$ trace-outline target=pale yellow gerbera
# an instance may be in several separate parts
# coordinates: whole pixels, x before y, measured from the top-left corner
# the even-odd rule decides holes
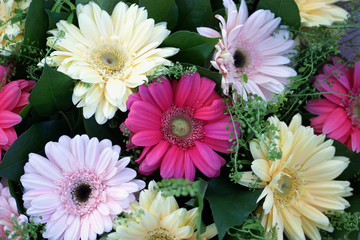
[[[298,6],[300,14],[302,26],[309,27],[324,25],[331,25],[335,22],[342,22],[347,19],[348,12],[342,8],[338,6],[334,5],[334,3],[342,1],[348,1],[346,0],[294,0]]]
[[[324,213],[334,211],[341,211],[350,205],[343,197],[352,195],[349,181],[335,181],[334,178],[338,177],[349,164],[349,159],[345,157],[334,156],[336,149],[332,146],[333,140],[326,140],[324,135],[314,135],[313,128],[301,126],[301,117],[298,113],[292,120],[289,126],[272,116],[269,121],[277,127],[279,139],[274,139],[282,152],[282,158],[272,161],[266,157],[268,150],[264,144],[255,140],[250,143],[250,150],[254,160],[251,166],[253,172],[245,172],[239,184],[247,186],[259,182],[258,187],[265,187],[258,200],[265,198],[261,212],[261,222],[268,233],[272,228],[277,228],[278,239],[283,239],[283,231],[291,239],[300,239],[305,240],[305,235],[311,239],[321,239],[318,228],[329,231],[333,230],[328,218]]]
[[[23,36],[25,20],[21,19],[16,20],[15,18],[17,14],[14,10],[21,10],[25,12],[28,8],[30,4],[31,0],[21,0],[17,1],[13,0],[0,0],[0,43],[1,47],[0,51],[0,55],[9,56],[14,49],[17,43],[23,40]]]
[[[129,7],[124,2],[119,2],[115,7],[111,16],[92,1],[86,5],[77,4],[77,13],[79,28],[64,21],[57,22],[57,29],[50,31],[53,36],[48,38],[48,45],[57,50],[52,53],[50,59],[46,59],[47,63],[51,62],[58,67],[58,70],[75,79],[81,80],[75,86],[73,94],[73,102],[79,108],[83,107],[84,118],[89,118],[95,114],[96,121],[101,124],[112,118],[117,110],[126,111],[126,101],[135,88],[147,82],[146,75],[152,72],[158,66],[172,64],[164,58],[171,56],[179,51],[175,48],[157,48],[170,33],[166,28],[166,23],[162,22],[155,24],[153,19],[147,17],[147,11],[134,4]]]
[[[184,208],[179,208],[177,201],[173,196],[167,197],[163,197],[161,192],[156,190],[157,186],[155,182],[151,181],[147,190],[143,190],[140,194],[139,202],[136,202],[131,205],[132,211],[128,217],[115,221],[114,226],[115,232],[108,235],[108,240],[118,240],[116,239],[127,240],[180,240],[184,239],[191,240],[195,240],[196,236],[195,227],[198,216],[198,208],[194,208],[188,211]],[[216,226],[213,224],[208,226],[204,234],[200,235],[204,240],[209,239],[217,235]]]

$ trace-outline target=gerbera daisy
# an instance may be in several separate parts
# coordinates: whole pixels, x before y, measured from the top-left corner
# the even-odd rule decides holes
[[[28,221],[27,217],[25,215],[21,214],[18,213],[16,202],[14,198],[10,195],[10,192],[8,187],[4,187],[0,182],[0,238],[7,239],[15,239],[17,240],[21,239],[21,235],[14,238],[15,234],[20,234],[13,228],[15,223],[16,222],[18,226],[22,225],[23,222],[27,223]],[[9,231],[9,234],[6,234],[7,231]]]
[[[296,75],[296,71],[285,65],[290,63],[288,53],[292,52],[296,42],[291,40],[289,31],[278,29],[281,19],[279,18],[274,18],[274,14],[268,10],[258,10],[249,17],[246,2],[242,0],[238,12],[235,3],[231,0],[224,0],[224,5],[227,11],[227,22],[221,15],[215,15],[220,21],[221,36],[217,31],[204,27],[197,28],[198,32],[204,36],[213,38],[217,37],[221,38],[215,47],[216,51],[211,63],[222,75],[222,87],[224,94],[228,95],[230,86],[237,91],[233,97],[240,96],[246,100],[249,93],[256,94],[267,101],[270,100],[273,94],[282,92],[285,85],[289,82],[288,78]]]
[[[0,54],[6,56],[10,55],[17,43],[23,40],[23,36],[25,20],[21,19],[17,21],[14,21],[14,17],[21,11],[27,11],[30,4],[31,0],[0,0],[0,45],[1,49],[0,50]]]
[[[251,165],[252,172],[245,172],[242,179],[239,183],[246,186],[259,182],[259,187],[265,187],[258,200],[264,199],[261,212],[261,222],[268,233],[272,228],[277,227],[277,239],[283,239],[283,231],[289,239],[305,239],[305,235],[313,240],[321,238],[318,228],[333,231],[325,212],[333,211],[341,211],[350,205],[343,197],[351,195],[350,183],[346,181],[338,181],[332,180],[340,175],[350,162],[347,157],[334,156],[336,149],[332,146],[333,140],[326,140],[324,135],[315,135],[312,128],[301,126],[301,116],[297,113],[293,118],[289,126],[274,117],[269,118],[269,122],[277,127],[279,139],[275,140],[282,153],[282,159],[271,160],[267,158],[268,149],[264,143],[256,140],[250,142],[250,150],[254,160]]]
[[[47,158],[31,153],[29,157],[29,162],[24,166],[25,173],[20,180],[24,188],[24,206],[27,210],[27,214],[33,217],[35,222],[46,223],[46,230],[43,234],[43,238],[57,239],[96,239],[96,235],[111,231],[113,219],[122,212],[130,211],[129,204],[135,200],[134,194],[146,186],[142,180],[134,180],[137,171],[126,167],[130,160],[129,156],[119,160],[120,147],[112,144],[108,139],[99,142],[97,138],[89,139],[87,135],[78,136],[72,139],[63,135],[58,142],[50,142],[46,144],[45,151]]]
[[[1,151],[5,149],[5,152],[16,139],[17,135],[13,127],[15,125],[21,122],[21,118],[18,113],[23,109],[23,107],[29,103],[28,100],[29,92],[33,87],[36,83],[34,81],[18,80],[7,83],[7,76],[9,73],[9,68],[3,67],[5,66],[0,66],[0,162],[1,160]]]
[[[317,99],[309,101],[307,105],[307,111],[320,116],[310,119],[311,125],[317,133],[322,133],[347,145],[349,149],[352,149],[353,151],[360,152],[360,61],[356,62],[354,67],[350,67],[343,63],[340,58],[335,57],[332,59],[333,65],[325,64],[322,69],[322,71],[319,75],[315,76],[315,85],[320,92],[331,92],[324,94],[325,99]]]
[[[317,27],[321,25],[331,25],[335,22],[342,22],[347,19],[348,12],[342,8],[333,4],[342,1],[348,1],[346,0],[294,0],[298,6],[300,14],[302,26],[308,27],[312,27],[316,26]]]
[[[142,239],[153,240],[163,239],[168,240],[175,239],[179,240],[186,239],[196,239],[195,225],[198,217],[198,208],[194,208],[190,210],[186,210],[185,208],[179,208],[177,201],[173,196],[163,197],[161,191],[157,191],[157,186],[155,182],[151,180],[148,190],[143,190],[140,194],[140,201],[132,204],[133,209],[130,215],[126,218],[121,219],[113,225],[116,232],[109,234],[108,239],[113,240],[119,239],[124,240],[144,240]],[[201,237],[205,240],[214,237],[217,233],[215,226],[211,225]]]
[[[148,86],[140,86],[139,92],[131,95],[127,103],[130,112],[124,126],[134,135],[130,138],[133,145],[145,147],[136,162],[140,163],[139,172],[145,175],[149,175],[160,167],[160,173],[163,178],[185,178],[191,180],[195,178],[196,167],[209,178],[219,175],[221,166],[225,165],[225,160],[213,150],[226,153],[231,146],[229,139],[234,139],[235,135],[231,134],[233,125],[228,114],[223,114],[227,107],[224,101],[214,90],[216,84],[208,78],[201,78],[198,73],[183,74],[181,81],[173,80],[171,84],[167,78],[163,77],[162,82],[157,82]]]
[[[58,71],[62,72],[79,81],[74,88],[73,97],[73,103],[83,110],[84,117],[89,118],[95,114],[96,121],[101,124],[112,118],[117,110],[126,111],[126,102],[133,89],[148,81],[146,75],[161,65],[170,65],[169,61],[164,58],[177,54],[178,48],[157,48],[170,33],[166,28],[166,22],[155,24],[153,19],[147,17],[147,11],[134,4],[129,7],[124,2],[119,2],[115,7],[111,16],[93,2],[86,5],[77,4],[77,16],[79,24],[79,28],[65,21],[57,22],[57,29],[50,31],[53,36],[48,38],[48,45],[56,49],[46,61],[58,65]]]

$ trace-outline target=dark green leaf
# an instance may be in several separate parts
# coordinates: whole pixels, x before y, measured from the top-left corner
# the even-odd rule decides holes
[[[59,111],[63,111],[68,109],[73,106],[71,98],[74,85],[72,78],[64,74],[57,71],[46,65],[40,78],[38,82],[33,89],[29,97],[29,101],[32,105],[33,109],[41,115],[44,116],[49,116]]]
[[[119,128],[110,128],[108,124],[106,123],[102,125],[99,125],[96,121],[94,116],[88,119],[83,119],[86,132],[90,138],[95,137],[99,139],[99,140],[108,139],[112,140],[113,144],[115,144],[122,145],[123,139],[122,134]]]
[[[217,45],[218,39],[216,38],[208,38],[200,35],[194,32],[186,31],[179,31],[172,34],[167,38],[163,42],[162,46],[171,47],[177,47],[181,51],[172,58],[174,61],[185,62],[198,65],[203,66],[205,61],[207,60],[215,48],[216,43]]]
[[[179,20],[176,26],[176,30],[186,30],[195,31],[197,27],[206,26],[211,26],[213,21],[215,21],[215,18],[212,12],[210,0],[175,0],[178,7]]]
[[[49,22],[49,29],[53,29],[56,28],[56,23],[60,21],[61,20],[67,20],[70,15],[70,13],[62,12],[58,13],[50,11],[52,10],[46,9],[45,10],[48,16]]]
[[[200,235],[201,234],[206,231],[206,226],[203,221],[201,215],[202,217],[202,214],[204,206],[204,198],[203,200],[206,191],[207,185],[208,183],[205,181],[201,179],[195,182],[195,183],[198,187],[199,190],[196,197],[196,202],[197,200],[198,206],[199,216],[196,223],[196,227],[198,231],[197,237],[196,238],[197,240],[201,240],[202,239]]]
[[[87,4],[92,1],[99,5],[101,9],[105,10],[106,11],[111,15],[113,10],[117,3],[118,3],[122,0],[111,0],[113,1],[107,0],[76,0],[76,5],[79,4]]]
[[[260,194],[262,190],[252,191],[239,185],[231,183],[230,180],[224,177],[220,177],[211,180],[208,185],[205,197],[209,201],[216,226],[218,231],[219,239],[222,240],[225,234],[230,227],[234,226],[238,226],[242,224],[247,218],[252,211],[254,211],[257,206],[256,201]]]
[[[336,140],[334,140],[334,144],[333,145],[336,149],[336,156],[344,156],[349,158],[350,160],[350,164],[338,178],[339,179],[347,180],[351,178],[357,173],[359,172],[360,168],[360,153],[356,153],[349,149],[348,148],[347,146],[340,142]]]
[[[172,29],[174,28],[177,22],[178,18],[178,8],[175,2],[175,0],[140,0],[139,3],[140,6],[143,6],[147,9],[149,17],[154,19],[157,22],[167,22],[167,28],[171,30]]]
[[[23,168],[28,159],[28,153],[38,153],[43,151],[46,143],[50,141],[57,141],[59,137],[63,135],[68,133],[68,128],[65,122],[60,120],[50,120],[52,121],[42,122],[34,125],[21,135],[17,139],[10,147],[6,153],[0,165],[0,176],[15,181],[19,181],[20,176],[24,173]]]
[[[283,23],[292,27],[295,29],[299,29],[300,25],[300,16],[298,7],[295,1],[293,0],[260,0],[259,5],[258,3],[257,9],[265,9],[270,10],[274,13],[276,17],[281,17]]]

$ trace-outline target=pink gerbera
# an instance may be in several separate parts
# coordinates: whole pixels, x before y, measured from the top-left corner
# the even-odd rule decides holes
[[[360,61],[356,62],[354,68],[346,66],[339,57],[332,57],[333,65],[327,64],[324,65],[321,73],[315,77],[316,82],[315,83],[317,89],[321,92],[332,92],[330,93],[323,94],[326,99],[317,99],[309,101],[307,108],[308,111],[319,116],[311,119],[311,126],[319,133],[327,134],[328,137],[335,139],[347,145],[349,149],[352,149],[353,151],[360,152],[360,72]]]
[[[21,122],[21,118],[18,114],[28,102],[29,91],[32,89],[35,84],[35,81],[19,80],[13,81],[6,84],[9,69],[3,66],[0,66],[0,161],[1,159],[1,150],[7,150],[10,146],[16,139],[17,135],[13,127],[15,125]]]
[[[296,71],[285,65],[290,63],[289,54],[293,49],[296,44],[295,41],[291,40],[289,31],[278,29],[281,19],[275,18],[273,13],[268,10],[257,10],[248,18],[248,10],[245,1],[242,0],[238,12],[235,3],[231,0],[224,0],[223,3],[227,11],[227,22],[221,15],[215,15],[220,21],[221,36],[217,31],[204,27],[196,28],[201,35],[212,38],[221,38],[215,47],[216,51],[213,58],[212,64],[222,75],[222,87],[224,94],[228,95],[230,86],[237,91],[233,97],[240,96],[246,100],[249,93],[256,94],[267,101],[270,100],[274,93],[281,93],[285,85],[289,82],[288,78],[296,75]]]
[[[46,158],[36,154],[29,154],[29,162],[24,166],[25,173],[20,179],[24,189],[23,201],[28,214],[33,217],[35,222],[46,223],[46,230],[43,234],[43,238],[56,239],[96,239],[97,234],[108,232],[112,229],[112,222],[117,215],[124,211],[130,212],[129,204],[135,200],[134,193],[142,189],[145,185],[143,181],[134,179],[136,171],[126,167],[130,160],[129,156],[119,160],[120,147],[112,144],[110,140],[103,140],[99,142],[97,138],[90,139],[87,135],[77,136],[72,139],[63,135],[58,142],[49,142],[45,147]]]
[[[10,192],[8,187],[4,187],[0,182],[0,238],[7,239],[21,239],[21,236],[14,238],[15,235],[21,235],[13,228],[15,224],[14,221],[16,222],[18,226],[22,225],[23,222],[27,223],[28,220],[26,216],[18,213],[16,202],[14,198],[10,195]],[[6,234],[7,230],[9,234],[7,236]]]
[[[162,82],[157,82],[148,86],[140,86],[138,93],[132,94],[127,102],[127,106],[130,111],[124,125],[133,134],[131,139],[132,145],[145,147],[136,162],[140,163],[139,172],[145,175],[149,175],[160,167],[160,173],[163,178],[185,178],[191,180],[195,178],[196,167],[209,178],[219,175],[221,166],[225,165],[225,160],[213,150],[226,153],[230,147],[229,138],[235,139],[235,134],[230,134],[233,130],[229,115],[224,113],[226,106],[224,100],[214,91],[215,83],[207,78],[201,78],[197,72],[183,75],[180,81],[174,80],[170,83],[167,78],[163,77]]]

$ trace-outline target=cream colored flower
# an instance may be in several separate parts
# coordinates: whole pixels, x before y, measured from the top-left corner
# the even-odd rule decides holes
[[[294,0],[298,6],[300,12],[301,22],[302,26],[309,27],[324,25],[331,25],[335,22],[340,22],[344,21],[347,17],[347,11],[342,8],[338,6],[334,5],[334,3],[342,1],[348,1],[346,0]]]
[[[13,0],[0,0],[0,43],[1,47],[0,51],[0,55],[9,56],[14,49],[17,43],[23,40],[23,36],[25,20],[21,19],[16,21],[13,20],[16,15],[15,9],[16,10],[28,11],[27,10],[30,4],[31,0],[21,0],[17,1]]]
[[[163,197],[161,192],[156,190],[157,186],[155,182],[151,181],[147,190],[143,190],[140,194],[139,202],[132,204],[132,211],[128,218],[124,218],[119,221],[114,223],[115,232],[108,235],[108,239],[113,240],[117,239],[126,240],[159,240],[179,240],[183,239],[194,240],[196,239],[195,225],[198,217],[198,208],[194,208],[188,211],[184,208],[179,208],[177,201],[173,196],[167,197]],[[214,237],[217,233],[215,224],[208,226],[205,233],[200,236],[205,240]]]
[[[301,126],[301,115],[294,116],[289,126],[272,116],[269,121],[277,127],[279,139],[275,140],[282,153],[282,158],[271,162],[266,156],[268,150],[264,144],[255,140],[250,143],[250,150],[254,160],[251,166],[253,172],[245,172],[243,178],[239,183],[246,186],[253,184],[257,179],[260,183],[258,187],[265,187],[258,200],[264,199],[261,214],[261,222],[268,233],[272,228],[277,227],[278,239],[283,239],[283,231],[290,240],[295,239],[305,240],[305,235],[311,239],[321,239],[318,228],[329,231],[333,230],[325,213],[331,211],[341,211],[350,205],[343,197],[352,195],[349,181],[338,181],[332,180],[340,175],[349,163],[349,159],[345,157],[334,156],[336,149],[332,146],[333,140],[324,141],[325,135],[314,135],[313,128]]]
[[[164,58],[171,56],[179,51],[175,48],[157,48],[170,33],[166,28],[166,23],[162,22],[155,24],[153,19],[147,17],[147,11],[134,4],[129,7],[124,2],[119,2],[115,7],[111,16],[93,2],[86,5],[77,4],[77,13],[79,28],[64,21],[57,22],[57,29],[50,31],[53,36],[48,38],[48,45],[53,46],[55,50],[45,62],[51,62],[58,67],[58,71],[62,72],[73,78],[81,80],[75,86],[73,94],[73,103],[83,110],[84,117],[89,118],[95,114],[96,121],[101,124],[112,118],[117,110],[126,111],[126,101],[135,88],[147,82],[146,75],[152,72],[158,66],[172,64]]]

